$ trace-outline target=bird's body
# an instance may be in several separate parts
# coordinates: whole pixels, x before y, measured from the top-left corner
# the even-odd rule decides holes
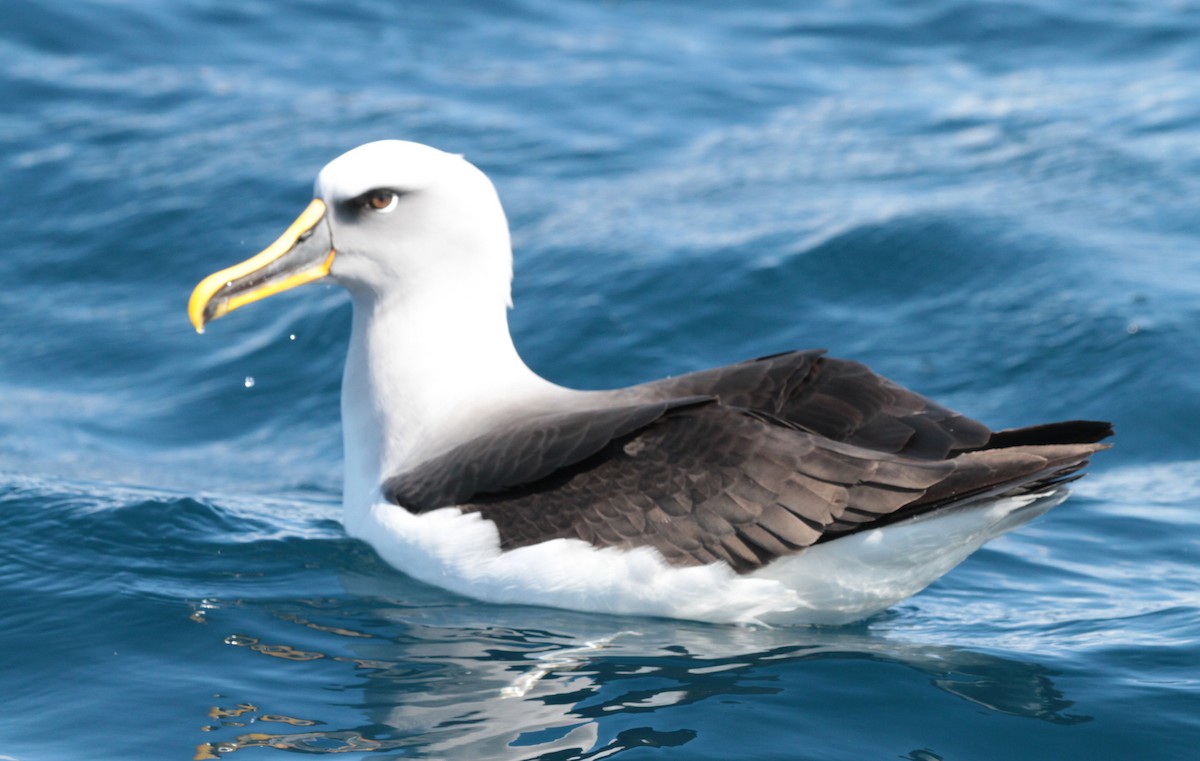
[[[997,433],[851,363],[816,351],[788,353],[613,391],[576,391],[545,381],[521,361],[507,328],[512,258],[504,215],[489,180],[462,158],[412,143],[387,141],[359,147],[332,162],[319,175],[314,203],[277,243],[250,261],[215,274],[197,286],[189,309],[196,325],[276,291],[328,275],[349,289],[355,311],[342,393],[346,470],[344,495],[346,531],[370,543],[390,564],[421,580],[484,600],[723,622],[840,623],[869,615],[921,590],[990,539],[1040,514],[1066,497],[1064,486],[1111,431],[1106,423],[1070,422]]]

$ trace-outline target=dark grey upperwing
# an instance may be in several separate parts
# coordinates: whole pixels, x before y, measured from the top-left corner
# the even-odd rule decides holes
[[[934,460],[944,459],[951,452],[972,450],[986,446],[992,433],[986,426],[904,388],[875,373],[861,363],[827,357],[822,349],[784,353],[643,384],[626,390],[649,399],[667,399],[680,396],[709,395],[717,397],[723,404],[764,412],[824,437],[878,451]]]
[[[673,409],[712,403],[712,397],[687,397],[571,412],[556,412],[526,417],[466,443],[423,463],[413,470],[390,478],[383,485],[383,497],[414,512],[423,512],[441,507],[462,504],[478,493],[495,493],[536,481],[598,453],[613,441],[643,428]]]
[[[783,353],[643,384],[619,392],[647,400],[696,395],[714,396],[723,404],[759,411],[830,439],[878,451],[937,461],[967,451],[1027,445],[1094,443],[1112,434],[1111,423],[1075,420],[994,432],[983,424],[944,407],[877,374],[859,362],[827,357],[822,349]]]
[[[1022,447],[966,453],[950,460],[930,460],[878,452],[837,442],[789,425],[774,416],[691,397],[687,401],[572,413],[530,420],[513,429],[468,444],[385,483],[385,497],[416,513],[455,504],[495,522],[505,550],[559,538],[577,538],[600,547],[654,547],[673,565],[697,565],[723,560],[742,573],[827,539],[973,498],[1048,486],[1082,466],[1099,445]]]

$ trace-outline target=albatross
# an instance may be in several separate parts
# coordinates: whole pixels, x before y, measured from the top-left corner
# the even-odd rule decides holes
[[[988,541],[1048,511],[1067,497],[1067,487],[1112,432],[1110,423],[1078,420],[996,431],[910,391],[855,362],[831,357],[821,350],[794,351],[613,390],[585,391],[563,387],[538,376],[520,358],[508,329],[513,261],[508,226],[497,192],[484,173],[460,156],[413,142],[390,140],[360,145],[320,170],[311,203],[277,241],[249,260],[214,273],[196,285],[187,310],[195,329],[242,306],[308,282],[329,279],[349,291],[354,313],[340,399],[344,434],[344,527],[397,569],[421,581],[484,601],[728,623],[837,624],[864,618],[917,593]]]

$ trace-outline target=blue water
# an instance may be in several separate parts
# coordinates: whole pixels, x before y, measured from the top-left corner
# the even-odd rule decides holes
[[[0,35],[0,571],[0,759],[280,758],[281,751],[369,753],[379,759],[1063,759],[1196,758],[1200,719],[1200,3],[1176,2],[609,2],[267,2],[263,0],[6,0]],[[557,382],[592,388],[619,385],[791,348],[825,346],[998,427],[1077,417],[1116,420],[1118,437],[1068,503],[1028,528],[993,543],[921,595],[859,625],[837,628],[750,629],[484,605],[422,585],[392,570],[340,529],[339,383],[350,308],[339,290],[312,285],[238,312],[196,337],[183,310],[195,281],[265,246],[306,204],[317,169],[345,149],[384,136],[413,139],[465,154],[494,178],[511,217],[517,253],[513,333],[529,364]]]

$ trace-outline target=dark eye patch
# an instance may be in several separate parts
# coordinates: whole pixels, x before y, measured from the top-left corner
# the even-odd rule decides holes
[[[349,201],[348,205],[357,211],[367,211],[379,213],[385,213],[393,210],[404,193],[390,188],[375,188],[359,195]]]

